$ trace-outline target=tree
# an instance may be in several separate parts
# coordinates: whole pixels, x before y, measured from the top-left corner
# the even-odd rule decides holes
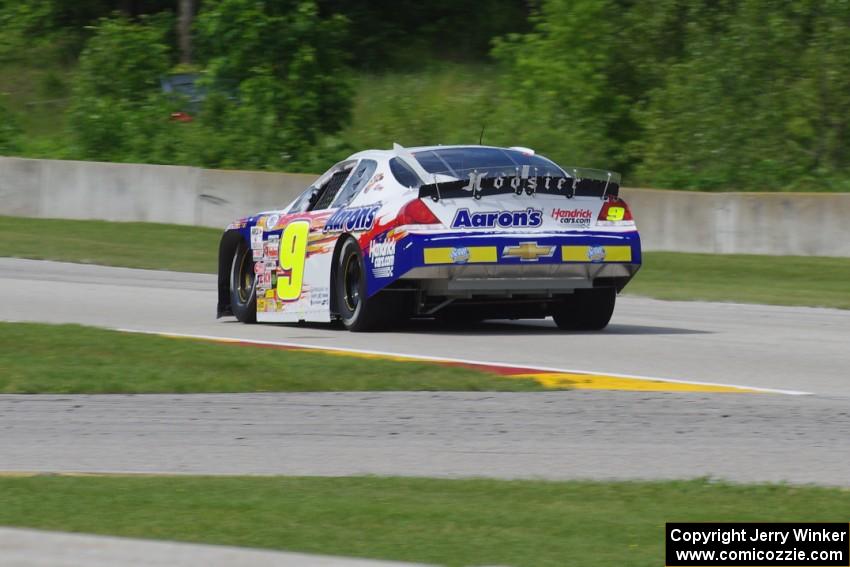
[[[847,186],[846,175],[850,160],[847,143],[850,104],[850,4],[841,0],[717,0],[661,0],[649,3],[626,0],[545,0],[533,19],[533,30],[529,34],[509,36],[498,41],[494,53],[505,67],[507,79],[502,91],[498,138],[520,135],[524,142],[564,162],[621,168],[631,182],[678,188],[721,189],[764,189]]]
[[[253,167],[300,167],[322,137],[337,132],[350,117],[352,89],[344,46],[347,30],[347,20],[340,16],[320,17],[316,4],[309,0],[298,1],[256,2],[252,0],[206,0],[196,20],[197,56],[205,66],[208,86],[216,101],[202,112],[202,120],[224,138],[239,138],[239,143],[227,145],[230,158]]]
[[[425,68],[436,59],[476,61],[486,58],[493,37],[511,32],[526,32],[528,27],[529,0],[477,0],[473,2],[460,2],[456,0],[377,0],[361,1],[345,0],[317,0],[321,15],[327,16],[337,13],[345,14],[351,21],[351,29],[355,30],[350,47],[355,67],[382,70],[391,67],[408,70]]]
[[[178,0],[178,12],[177,27],[178,41],[180,56],[180,63],[188,65],[192,63],[192,47],[191,43],[192,23],[195,11],[195,0]]]
[[[144,19],[138,24],[123,17],[100,19],[93,36],[87,43],[80,57],[79,69],[74,81],[70,111],[70,121],[80,156],[87,159],[123,161],[142,156],[133,156],[132,148],[138,141],[132,138],[138,126],[151,120],[151,107],[158,108],[164,104],[160,92],[160,79],[170,68],[169,47],[164,39],[169,22],[166,18]],[[164,107],[155,123],[167,124],[168,112]]]
[[[100,20],[81,55],[71,108],[71,123],[80,156],[86,159],[194,164],[210,167],[236,167],[258,169],[313,167],[319,147],[346,122],[351,107],[351,90],[342,49],[346,21],[341,18],[320,18],[313,2],[255,2],[251,0],[207,0],[195,21],[198,40],[196,60],[202,71],[201,89],[205,95],[190,124],[168,120],[173,112],[188,110],[186,101],[161,93],[160,79],[171,71],[176,51],[167,41],[174,20],[166,13],[129,19],[122,16]]]
[[[511,35],[498,41],[493,54],[504,66],[506,79],[503,86],[501,132],[493,134],[504,138],[508,133],[516,136],[514,144],[529,145],[567,164],[606,167],[621,165],[626,161],[620,150],[625,142],[621,133],[632,130],[628,95],[613,87],[617,76],[612,72],[622,55],[622,46],[618,40],[623,20],[613,1],[589,0],[547,0],[533,17],[534,27],[530,34]]]
[[[638,176],[667,186],[707,189],[783,189],[817,185],[826,188],[839,182],[850,163],[845,140],[850,109],[850,51],[847,24],[850,19],[850,8],[845,1],[785,1],[772,3],[768,11],[760,0],[743,0],[727,13],[720,28],[710,29],[698,22],[691,24],[687,40],[687,57],[671,68],[663,84],[653,91],[640,118],[646,133],[638,148],[643,160]]]

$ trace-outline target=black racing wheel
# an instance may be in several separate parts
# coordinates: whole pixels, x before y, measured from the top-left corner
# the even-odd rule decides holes
[[[369,331],[384,328],[392,322],[397,310],[393,309],[390,292],[382,292],[367,298],[367,282],[363,254],[357,242],[349,237],[343,245],[338,257],[333,285],[336,310],[344,326],[351,331]]]
[[[230,279],[230,299],[231,311],[240,322],[247,323],[256,323],[256,283],[252,250],[243,243],[240,243],[235,252],[232,261]]]
[[[616,298],[616,289],[611,287],[583,289],[576,290],[572,295],[566,297],[559,303],[555,307],[552,314],[556,324],[560,329],[569,330],[602,330],[608,325],[614,310]]]

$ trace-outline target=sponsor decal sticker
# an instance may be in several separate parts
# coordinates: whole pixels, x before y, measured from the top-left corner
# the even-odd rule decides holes
[[[450,253],[450,257],[453,263],[460,264],[464,264],[468,262],[470,257],[470,250],[466,247],[458,247],[456,248],[452,248]]]
[[[532,228],[542,226],[543,211],[529,207],[523,210],[511,211],[470,212],[467,208],[458,209],[452,222],[452,228],[468,228],[472,229],[483,228],[505,228],[528,227]]]
[[[548,193],[562,194],[570,198],[574,195],[577,185],[580,181],[579,178],[547,175],[543,176],[537,175],[537,168],[532,172],[531,166],[525,165],[516,169],[515,175],[507,175],[503,173],[488,177],[489,171],[480,172],[476,170],[468,173],[468,179],[447,184],[460,190],[471,193],[474,198],[480,198],[485,192],[493,190],[502,193],[510,191],[518,195],[524,192],[529,195],[542,191]]]
[[[284,301],[291,301],[298,300],[301,296],[309,236],[311,225],[308,220],[289,223],[284,230],[280,241],[278,270],[276,270],[276,278],[273,283],[276,287],[279,298]]]
[[[250,230],[250,241],[252,249],[262,249],[263,245],[263,228],[260,226],[252,226]]]
[[[574,192],[577,180],[561,177],[554,178],[548,175],[544,177],[530,174],[532,169],[527,165],[523,165],[514,176],[507,176],[503,174],[488,178],[488,172],[480,172],[476,171],[468,173],[469,180],[467,184],[461,187],[462,190],[470,192],[475,196],[480,196],[483,190],[490,188],[500,190],[504,187],[508,187],[517,194],[521,194],[524,190],[527,194],[534,194],[538,189],[538,185],[543,187],[548,191],[555,190],[565,193],[568,186]]]
[[[371,229],[374,223],[377,212],[381,207],[381,203],[366,206],[340,209],[333,214],[327,221],[323,229],[324,233],[343,232],[357,232]]]
[[[595,263],[604,262],[606,257],[606,249],[602,246],[592,246],[588,248],[587,257],[590,262]]]
[[[275,264],[278,258],[280,243],[280,237],[277,235],[273,235],[265,242],[264,249],[264,256],[266,259],[275,261]]]
[[[310,302],[311,306],[327,306],[329,303],[329,294],[330,296],[329,288],[325,287],[323,288],[315,288],[311,290],[310,295]]]
[[[553,256],[555,250],[555,246],[543,246],[539,245],[535,242],[522,242],[515,246],[504,246],[502,258],[517,258],[523,262],[537,261],[541,258],[548,258]]]
[[[261,246],[260,248],[256,248],[252,250],[252,258],[254,262],[262,261],[263,257],[263,250]]]
[[[372,266],[373,275],[377,278],[385,278],[392,277],[394,265],[396,242],[393,240],[386,240],[385,238],[381,241],[375,239],[370,243],[369,250],[369,255]]]
[[[625,207],[613,206],[608,209],[607,213],[606,220],[611,221],[622,221],[625,215]]]
[[[632,262],[632,250],[630,246],[626,245],[569,246],[562,246],[562,260],[566,262]]]
[[[498,248],[495,246],[472,246],[468,247],[448,247],[426,248],[423,251],[423,259],[425,264],[454,264],[477,263],[494,263],[498,262]]]
[[[281,216],[277,214],[271,214],[266,220],[264,224],[266,230],[274,230]]]
[[[383,180],[384,176],[383,173],[376,173],[370,181],[363,191],[364,193],[368,193],[371,189],[372,190],[378,191],[382,189],[382,187],[379,183]]]
[[[557,208],[552,211],[551,217],[562,224],[564,224],[587,227],[591,224],[593,213],[590,209],[563,209]]]

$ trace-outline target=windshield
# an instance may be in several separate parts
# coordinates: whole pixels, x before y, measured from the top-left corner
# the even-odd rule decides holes
[[[467,178],[470,172],[486,173],[488,177],[500,175],[512,175],[524,166],[528,166],[530,174],[540,176],[555,176],[559,177],[567,175],[562,169],[548,159],[514,150],[497,148],[465,147],[461,148],[439,148],[414,152],[415,157],[428,173],[448,175],[460,179]]]

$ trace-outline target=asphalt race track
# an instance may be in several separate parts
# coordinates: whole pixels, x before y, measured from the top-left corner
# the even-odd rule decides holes
[[[519,478],[682,478],[710,476],[738,481],[783,481],[850,486],[850,313],[840,310],[658,301],[622,297],[609,330],[600,334],[559,332],[550,321],[487,323],[459,330],[418,321],[395,333],[352,334],[325,326],[248,326],[215,318],[215,277],[0,258],[0,320],[80,323],[106,327],[341,347],[492,362],[809,392],[813,395],[591,391],[528,393],[379,393],[89,396],[0,396],[0,471],[79,471],[238,474],[382,474]],[[250,357],[250,347],[234,351]]]

